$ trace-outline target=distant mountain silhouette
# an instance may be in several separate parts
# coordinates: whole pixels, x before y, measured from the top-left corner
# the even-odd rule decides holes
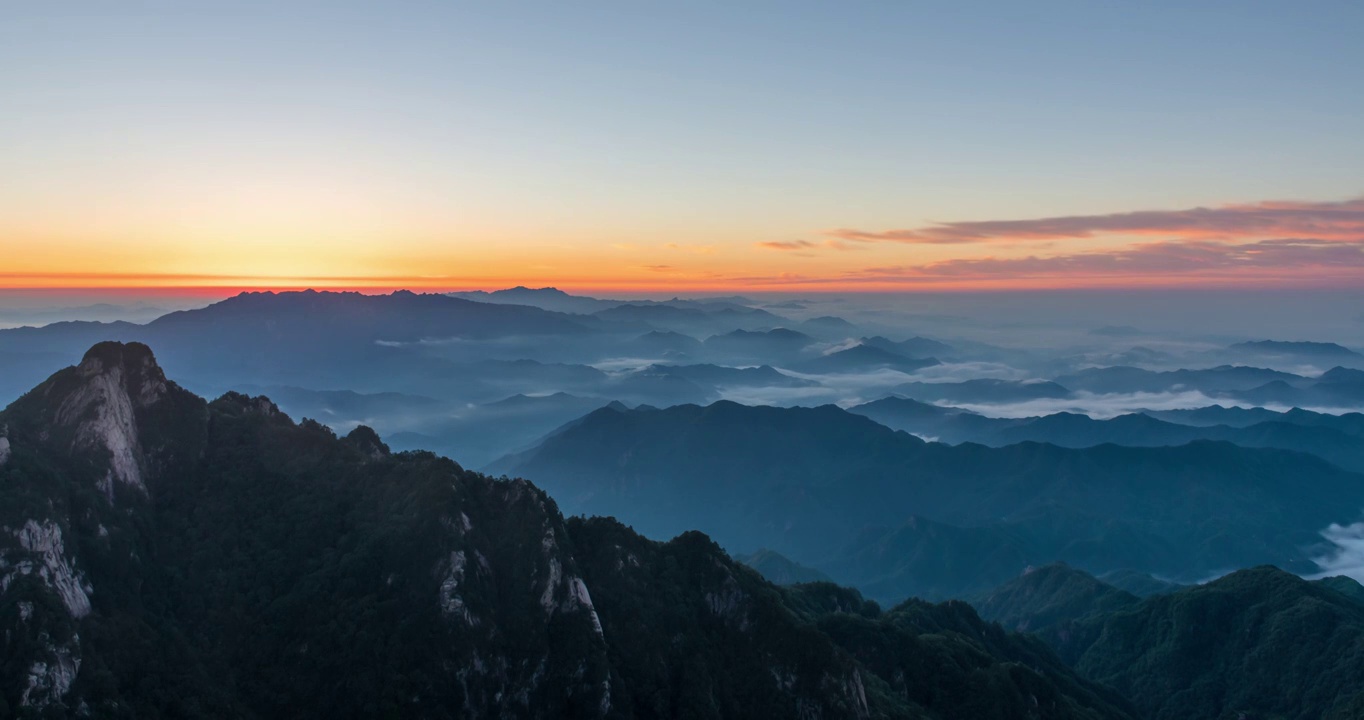
[[[1250,423],[1237,427],[1225,425],[1188,425],[1161,420],[1144,413],[1128,414],[1100,421],[1081,414],[1063,413],[1016,419],[992,418],[956,408],[933,405],[905,398],[891,397],[848,408],[851,413],[863,415],[891,428],[950,443],[973,442],[997,447],[1031,441],[1078,448],[1107,444],[1143,447],[1176,446],[1200,440],[1220,440],[1247,447],[1278,448],[1312,453],[1352,471],[1364,472],[1364,414],[1337,416],[1298,410],[1282,413],[1267,411],[1240,414],[1212,411],[1192,416],[1188,410],[1166,416],[1209,420],[1244,418]]]
[[[882,336],[862,337],[860,341],[863,345],[867,345],[910,357],[948,357],[955,353],[954,347],[935,340],[916,336],[902,341],[892,341]]]
[[[1018,381],[984,378],[953,382],[914,382],[901,384],[892,388],[892,392],[913,399],[928,402],[975,404],[1011,403],[1041,399],[1063,399],[1071,396],[1071,390],[1057,383],[1045,381]]]
[[[84,348],[102,340],[147,342],[158,347],[162,364],[192,385],[215,388],[231,382],[340,387],[364,392],[389,373],[415,374],[443,372],[433,358],[406,356],[398,346],[454,340],[481,341],[504,338],[577,338],[594,337],[601,321],[528,307],[482,303],[439,295],[401,291],[386,295],[305,291],[244,293],[203,308],[169,313],[143,326],[126,323],[70,323],[34,329],[0,330],[0,357],[15,352],[48,359],[60,357],[63,365],[79,358]],[[34,384],[41,378],[25,375],[12,381]]]
[[[812,336],[827,340],[837,341],[856,336],[859,331],[856,325],[842,318],[834,316],[819,316],[802,321],[794,328],[800,331]]]
[[[557,312],[577,314],[589,314],[621,304],[623,301],[603,300],[591,297],[571,295],[554,287],[534,288],[516,287],[488,292],[484,291],[452,292],[446,294],[452,297],[486,303],[532,306]]]
[[[1303,381],[1303,377],[1289,373],[1261,368],[1225,365],[1213,368],[1193,370],[1154,371],[1133,367],[1116,367],[1094,368],[1055,378],[1055,382],[1072,390],[1105,394],[1114,393],[1159,392],[1174,390],[1196,390],[1211,394],[1249,390],[1271,382],[1293,383]]]
[[[761,330],[779,326],[787,322],[784,318],[761,309],[751,308],[724,302],[706,303],[691,301],[661,303],[632,302],[594,312],[593,317],[619,324],[654,330],[671,331],[700,336],[739,330]]]
[[[716,387],[739,386],[758,387],[807,387],[815,385],[815,383],[785,374],[768,365],[742,368],[727,367],[710,364],[684,365],[672,365],[654,364],[640,370],[636,374],[672,376],[707,386]]]
[[[911,358],[894,352],[863,344],[858,345],[792,364],[789,369],[812,374],[862,373],[880,370],[895,370],[906,373],[911,373],[918,370],[940,364],[936,358]]]
[[[622,354],[631,354],[645,358],[653,358],[682,360],[695,359],[701,355],[702,345],[700,341],[691,336],[676,332],[654,330],[622,343]]]
[[[778,585],[790,585],[815,582],[830,582],[831,580],[827,575],[819,571],[794,562],[774,551],[763,549],[750,554],[736,556],[735,559],[756,570],[767,580]]]
[[[816,343],[815,339],[803,333],[785,328],[776,328],[766,331],[737,330],[708,337],[703,342],[704,350],[712,357],[740,363],[777,363],[801,357],[802,351]]]
[[[1336,343],[1322,342],[1307,342],[1299,341],[1293,342],[1265,340],[1237,343],[1228,348],[1232,352],[1273,356],[1285,356],[1329,362],[1352,361],[1364,361],[1364,355]]]

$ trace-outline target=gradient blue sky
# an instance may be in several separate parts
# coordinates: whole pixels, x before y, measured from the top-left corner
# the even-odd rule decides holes
[[[1140,240],[1118,232],[1084,241],[1038,238],[1028,247],[840,244],[828,232],[842,227],[873,233],[938,223],[1088,216],[1290,200],[1323,204],[1364,196],[1364,4],[1339,2],[741,3],[259,3],[27,2],[6,5],[0,40],[0,248],[12,261],[0,284],[326,284],[429,284],[465,287],[542,280],[572,287],[720,287],[803,279],[834,285],[868,270],[1126,251]],[[1278,236],[1232,235],[1234,243]]]

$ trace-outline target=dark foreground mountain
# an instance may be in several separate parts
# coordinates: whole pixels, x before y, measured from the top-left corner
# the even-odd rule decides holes
[[[0,414],[0,716],[147,718],[531,717],[1128,718],[1124,701],[1078,678],[1039,645],[984,623],[965,606],[908,604],[886,614],[851,591],[824,584],[781,590],[731,559],[699,532],[658,544],[609,519],[563,519],[553,501],[527,481],[496,481],[429,453],[393,453],[364,426],[341,438],[312,420],[295,423],[264,398],[229,393],[210,404],[166,379],[145,345],[101,343]]]
[[[1030,632],[1057,649],[1084,675],[1115,686],[1140,706],[1145,718],[1211,720],[1222,718],[1271,719],[1359,718],[1364,710],[1364,610],[1360,583],[1343,576],[1309,582],[1269,566],[1241,571],[1209,583],[1142,600],[1070,567],[1054,565],[1032,570],[973,601],[982,616]]]
[[[1078,622],[1059,648],[1083,675],[1115,687],[1141,707],[1144,716],[1160,720],[1214,720],[1220,718],[1330,720],[1364,717],[1364,605],[1323,583],[1311,582],[1269,566],[1237,572],[1205,585],[1147,599],[1140,604]]]
[[[875,599],[963,597],[987,590],[1030,566],[1062,561],[1096,573],[1127,568],[1187,582],[1230,568],[1272,563],[1307,573],[1318,569],[1310,559],[1328,524],[1353,522],[1364,503],[1364,478],[1302,453],[1200,441],[1177,447],[1128,448],[1109,445],[1074,450],[1029,442],[1000,448],[928,443],[832,406],[813,408],[748,407],[722,401],[706,407],[680,406],[662,410],[599,410],[549,438],[537,448],[493,464],[493,471],[529,478],[547,488],[570,513],[616,515],[650,536],[664,538],[697,527],[738,552],[766,547],[863,589]]]
[[[1070,568],[1061,562],[1037,568],[1031,568],[1019,577],[974,600],[973,604],[982,617],[1021,632],[1066,632],[1075,621],[1096,615],[1108,613],[1138,604],[1140,600],[1137,596],[1104,583],[1086,573]]]

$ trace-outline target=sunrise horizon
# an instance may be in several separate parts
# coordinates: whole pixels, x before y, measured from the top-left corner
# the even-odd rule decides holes
[[[1364,277],[1364,198],[1322,202],[1267,201],[1170,211],[1145,210],[1101,215],[935,223],[918,228],[872,231],[843,228],[807,234],[805,239],[754,242],[748,245],[615,244],[586,251],[598,257],[594,271],[581,270],[583,247],[557,248],[566,268],[549,265],[557,253],[545,251],[534,266],[497,271],[490,268],[516,262],[481,249],[482,262],[406,255],[400,262],[424,266],[422,274],[269,273],[157,272],[125,260],[126,270],[78,271],[69,262],[45,268],[46,259],[17,253],[0,279],[10,289],[222,289],[361,289],[490,290],[521,285],[557,286],[578,291],[660,292],[803,291],[839,292],[1018,291],[1074,289],[1214,288],[1246,289],[1351,287]],[[905,264],[855,268],[846,255],[891,247]],[[64,244],[86,256],[100,254],[100,245],[70,241],[41,244],[45,255]],[[366,268],[365,259],[333,253],[326,263],[339,270],[348,264]],[[621,256],[665,257],[674,264],[630,265]],[[263,253],[269,256],[283,247],[293,257],[305,252],[282,243]],[[198,264],[182,250],[177,265],[191,269]],[[916,264],[911,259],[923,249],[937,260]],[[457,273],[457,267],[474,267],[474,272]],[[309,261],[293,259],[290,265],[306,266]],[[745,254],[758,260],[736,264]],[[450,265],[449,272],[432,271]]]

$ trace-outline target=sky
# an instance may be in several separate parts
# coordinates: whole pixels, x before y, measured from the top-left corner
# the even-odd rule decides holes
[[[546,284],[577,291],[929,291],[1095,288],[1358,288],[1364,282],[1364,5],[1356,2],[1006,2],[348,3],[72,2],[7,4],[0,43],[0,288],[147,288],[167,290],[281,287],[464,289]]]

